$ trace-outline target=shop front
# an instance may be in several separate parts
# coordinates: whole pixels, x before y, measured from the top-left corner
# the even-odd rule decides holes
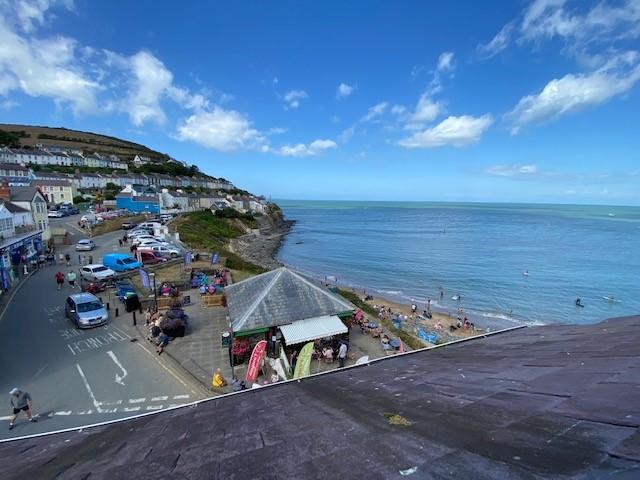
[[[15,282],[24,274],[25,269],[31,269],[30,265],[36,264],[37,256],[43,252],[44,248],[42,237],[42,230],[23,235],[13,237],[0,241],[0,280],[3,291],[8,291]]]

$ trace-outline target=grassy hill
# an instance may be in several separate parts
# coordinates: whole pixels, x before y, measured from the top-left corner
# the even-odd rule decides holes
[[[86,153],[114,154],[130,164],[130,171],[142,173],[159,173],[173,175],[181,175],[210,177],[198,171],[196,166],[186,166],[173,162],[169,162],[170,156],[151,149],[143,145],[109,136],[88,132],[60,128],[11,124],[0,124],[0,146],[5,145],[16,147],[34,148],[36,144],[46,144],[79,149]],[[149,157],[153,162],[134,169],[131,163],[136,155]],[[88,167],[80,167],[81,171],[97,171]],[[62,170],[61,166],[55,169]]]
[[[61,128],[8,124],[0,124],[0,131],[6,132],[10,135],[2,135],[1,143],[19,143],[20,146],[33,147],[37,144],[53,144],[71,148],[78,148],[88,152],[97,152],[103,154],[116,154],[126,160],[131,160],[137,155],[145,156],[161,162],[167,159],[167,155],[153,150],[143,145],[109,136]],[[13,141],[7,141],[10,137]]]

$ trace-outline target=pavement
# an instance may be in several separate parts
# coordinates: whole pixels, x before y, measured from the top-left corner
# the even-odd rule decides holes
[[[78,268],[78,258],[73,245],[57,247],[56,253],[71,253],[72,266],[47,266],[35,272],[18,287],[9,292],[9,301],[0,313],[0,364],[6,367],[0,372],[0,395],[4,394],[9,405],[8,391],[15,386],[30,392],[33,398],[34,410],[39,419],[38,423],[28,423],[23,415],[19,418],[14,429],[9,431],[7,423],[0,423],[0,439],[86,425],[158,410],[204,398],[206,394],[200,385],[182,371],[164,359],[159,358],[152,347],[137,339],[137,332],[132,324],[131,313],[114,317],[116,301],[112,300],[111,319],[106,326],[79,331],[64,315],[64,303],[67,296],[78,291],[66,286],[59,292],[55,287],[54,272]],[[120,251],[117,240],[122,230],[94,238],[98,247],[91,254],[97,263],[105,253]],[[64,226],[73,234],[73,243],[84,236],[75,223],[74,216],[51,220],[52,226]],[[11,412],[7,407],[6,414],[0,412],[0,420],[8,420]]]

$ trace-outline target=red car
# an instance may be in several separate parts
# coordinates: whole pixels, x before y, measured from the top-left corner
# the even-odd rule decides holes
[[[146,251],[138,251],[141,261],[144,265],[151,265],[166,262],[167,258],[156,255],[152,252]]]

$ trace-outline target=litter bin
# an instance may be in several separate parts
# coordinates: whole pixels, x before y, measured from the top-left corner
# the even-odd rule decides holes
[[[231,344],[231,336],[230,332],[223,332],[221,336],[221,342],[223,347],[229,347]]]
[[[139,298],[137,294],[133,294],[131,295],[127,295],[124,300],[126,312],[130,312],[135,311],[140,309],[140,302]]]

